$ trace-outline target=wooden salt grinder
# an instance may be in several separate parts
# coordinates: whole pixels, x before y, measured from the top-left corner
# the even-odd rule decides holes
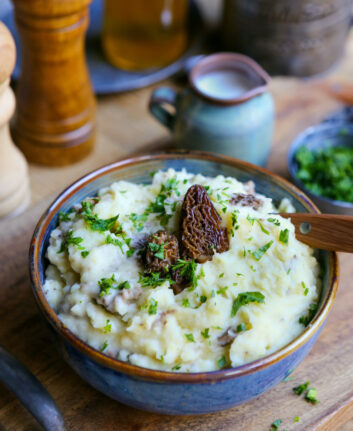
[[[28,173],[26,160],[12,141],[9,132],[9,125],[8,123],[14,112],[15,106],[15,100],[13,92],[9,86],[10,80],[10,76],[14,68],[16,55],[15,46],[12,36],[6,26],[0,22],[0,217],[20,213],[28,204],[30,199]]]
[[[84,38],[88,23],[88,8],[91,0],[13,0],[17,26],[21,37],[22,51],[22,69],[16,95],[18,103],[13,129],[14,140],[30,160],[37,163],[54,166],[70,164],[85,157],[92,150],[95,131],[95,101],[85,60],[84,47]]]

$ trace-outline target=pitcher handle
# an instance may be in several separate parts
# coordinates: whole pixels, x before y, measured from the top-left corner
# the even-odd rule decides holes
[[[149,103],[149,109],[152,115],[161,123],[169,129],[173,131],[175,123],[176,113],[172,113],[167,110],[163,105],[171,105],[176,111],[176,106],[178,94],[175,90],[169,87],[159,87],[153,91]]]

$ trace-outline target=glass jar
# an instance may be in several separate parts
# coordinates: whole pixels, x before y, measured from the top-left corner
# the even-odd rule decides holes
[[[105,13],[102,39],[104,51],[110,63],[119,68],[134,71],[153,68],[162,67],[172,62],[182,55],[186,48],[187,42],[187,22],[188,0],[141,0],[105,0]]]

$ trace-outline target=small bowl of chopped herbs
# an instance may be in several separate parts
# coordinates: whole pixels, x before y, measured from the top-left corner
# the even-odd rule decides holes
[[[310,196],[323,212],[353,215],[353,123],[339,122],[335,123],[325,123],[308,128],[295,139],[290,148],[288,156],[289,172],[294,182]]]

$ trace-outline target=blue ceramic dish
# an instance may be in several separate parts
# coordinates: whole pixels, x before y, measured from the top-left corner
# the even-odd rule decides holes
[[[276,201],[286,197],[290,198],[299,212],[319,212],[313,203],[300,191],[284,180],[259,167],[228,157],[207,153],[178,152],[141,156],[116,162],[95,171],[82,178],[63,192],[42,216],[35,230],[30,248],[30,271],[34,294],[39,307],[50,327],[57,345],[64,358],[83,379],[105,394],[120,402],[140,409],[167,414],[197,414],[208,413],[227,409],[256,397],[284,379],[292,369],[296,368],[308,353],[315,342],[326,319],[336,294],[338,269],[336,253],[320,251],[319,257],[323,271],[323,287],[318,312],[309,326],[293,341],[275,353],[254,362],[235,368],[203,373],[177,373],[146,369],[108,357],[81,341],[62,324],[53,310],[49,307],[42,289],[46,264],[45,253],[51,231],[56,226],[58,212],[67,210],[87,197],[95,194],[98,189],[122,179],[137,182],[150,182],[150,171],[171,168],[178,169],[185,168],[191,172],[212,176],[219,174],[234,176],[241,181],[254,180],[258,191],[270,196]]]
[[[298,164],[296,161],[295,156],[300,147],[305,146],[310,150],[316,151],[322,149],[332,146],[340,146],[353,147],[353,123],[347,122],[339,121],[323,123],[309,128],[303,131],[292,143],[288,154],[288,167],[290,175],[297,186],[304,190],[306,194],[310,197],[323,212],[328,213],[348,215],[353,216],[353,203],[346,202],[335,200],[315,194],[306,188],[300,179],[297,178]]]

